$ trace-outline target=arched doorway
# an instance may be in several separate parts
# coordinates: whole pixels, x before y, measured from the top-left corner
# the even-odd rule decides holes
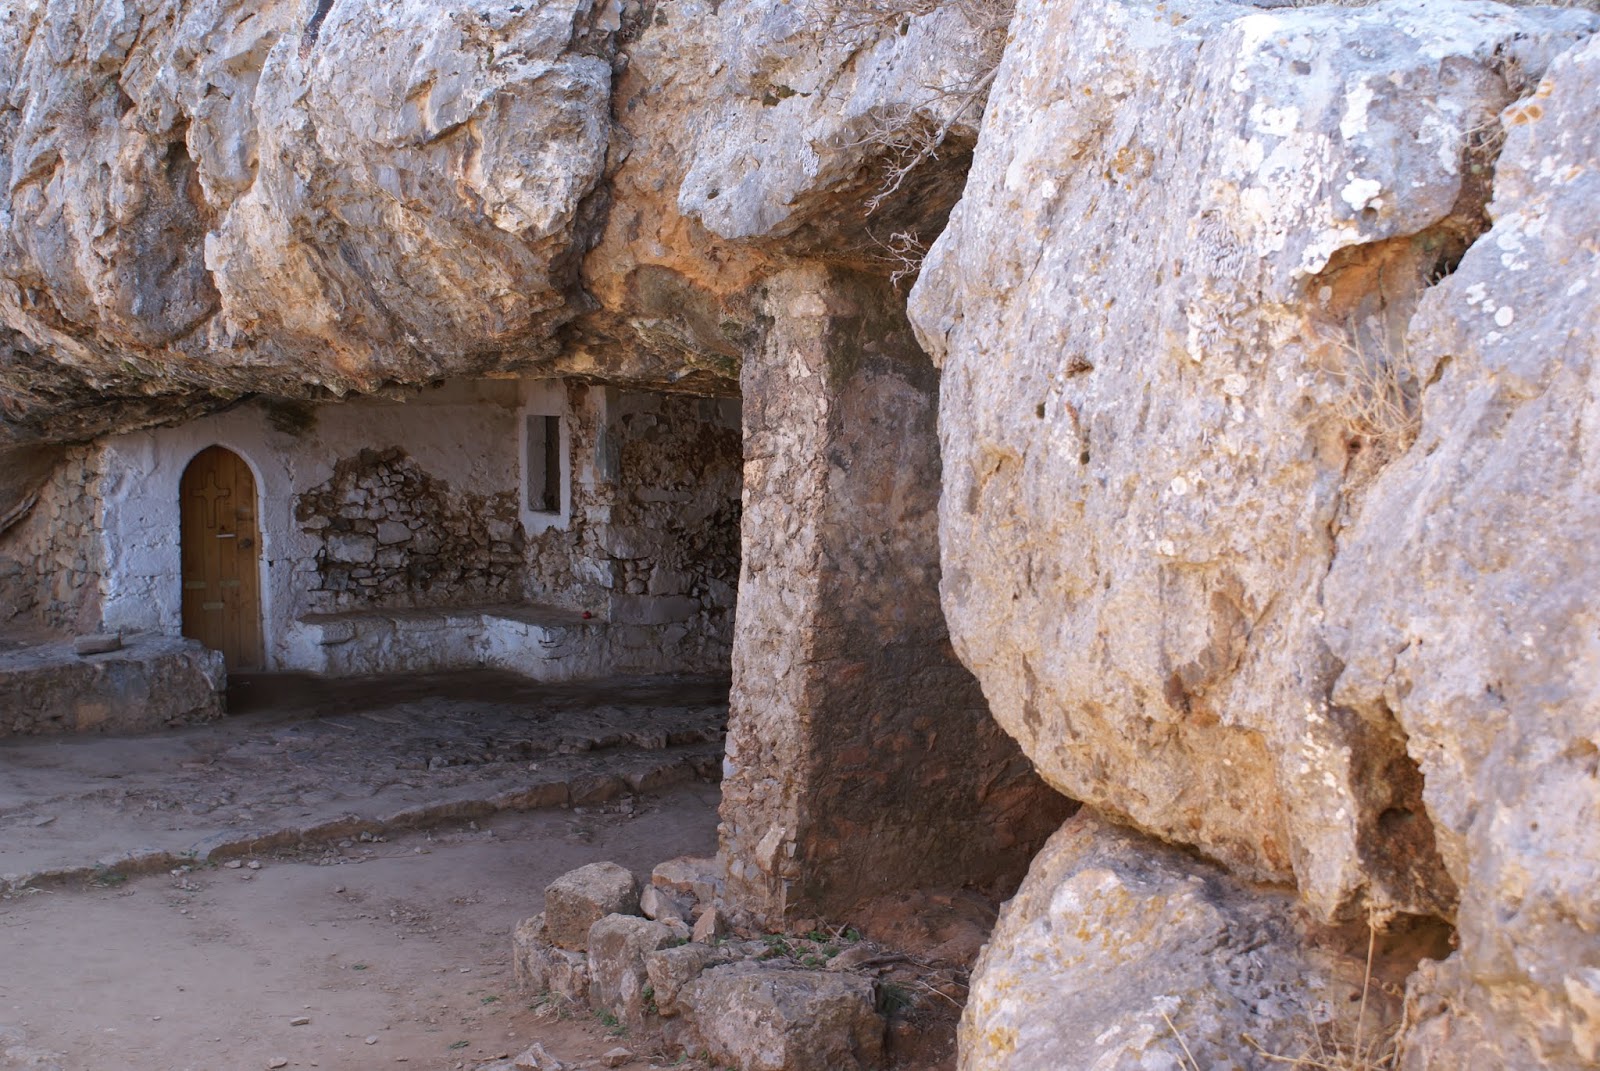
[[[223,653],[228,671],[263,669],[259,570],[260,536],[253,474],[238,454],[214,445],[194,456],[180,482],[181,515],[182,633]]]

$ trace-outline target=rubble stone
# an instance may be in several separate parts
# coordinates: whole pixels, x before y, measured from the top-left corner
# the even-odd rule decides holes
[[[520,990],[534,995],[549,994],[578,1003],[587,1003],[589,987],[588,957],[586,953],[559,948],[549,943],[543,914],[521,921],[513,931],[513,964],[516,981]]]
[[[667,926],[638,916],[613,914],[599,920],[591,927],[588,938],[588,955],[590,982],[590,1005],[596,1009],[609,1011],[633,1028],[642,1027],[650,999],[645,992],[649,984],[645,964],[645,957],[678,939]]]
[[[682,900],[687,900],[699,906],[710,904],[721,894],[724,881],[722,860],[718,857],[689,857],[685,856],[664,861],[652,869],[651,884]]]
[[[549,940],[559,947],[575,951],[587,951],[591,927],[601,918],[612,915],[635,915],[639,909],[639,884],[632,873],[615,863],[601,862],[580,867],[555,880],[545,890],[545,919]]]
[[[683,989],[678,1000],[687,1011],[713,1060],[746,1071],[869,1071],[877,1067],[882,1054],[885,1022],[876,1012],[874,985],[862,977],[817,971],[777,969],[739,962],[707,970]]]
[[[710,942],[728,933],[730,927],[721,909],[714,904],[704,910],[694,924],[692,931],[692,940],[699,942]]]
[[[684,923],[690,916],[690,906],[652,882],[644,887],[640,895],[640,910],[645,917],[659,921],[675,920]]]
[[[694,942],[651,952],[644,957],[646,972],[660,1016],[668,1017],[678,1014],[678,996],[684,987],[695,979],[709,966],[730,961],[730,957],[702,943]]]

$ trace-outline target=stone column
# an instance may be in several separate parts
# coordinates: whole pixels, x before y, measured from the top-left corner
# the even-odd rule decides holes
[[[1039,781],[1028,761],[992,721],[977,683],[953,656],[939,604],[937,372],[912,339],[900,296],[878,278],[815,267],[792,269],[771,280],[765,302],[770,325],[760,352],[743,370],[745,469],[742,558],[721,838],[732,904],[769,924],[807,915],[836,916],[877,895],[896,890],[1014,882],[1035,850],[1066,816],[1070,804]]]

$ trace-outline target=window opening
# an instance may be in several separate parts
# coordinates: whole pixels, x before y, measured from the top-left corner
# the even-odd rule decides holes
[[[557,513],[561,512],[562,492],[562,481],[559,416],[527,416],[527,462],[528,484],[527,494],[529,509],[536,512]]]

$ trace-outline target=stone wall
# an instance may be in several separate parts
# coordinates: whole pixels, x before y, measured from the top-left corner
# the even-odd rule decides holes
[[[603,542],[615,570],[607,614],[614,627],[667,625],[667,642],[679,643],[695,635],[701,663],[726,668],[733,640],[735,600],[739,572],[742,474],[742,448],[738,400],[680,397],[632,392],[619,397],[610,431],[617,458],[618,489]]]
[[[455,609],[527,602],[583,613],[618,629],[608,642],[633,652],[621,661],[689,671],[725,671],[731,642],[741,472],[737,401],[668,396],[553,381],[458,381],[393,399],[366,399],[315,406],[254,403],[176,426],[114,437],[105,441],[108,621],[112,627],[177,634],[180,625],[177,485],[192,456],[219,443],[246,459],[256,477],[262,528],[263,610],[270,665],[280,668],[324,666],[326,631],[304,630],[302,621],[327,614]],[[561,417],[566,488],[559,513],[530,511],[522,500],[528,460],[521,430],[528,416],[547,413]]]
[[[721,833],[730,896],[740,908],[769,921],[813,913],[837,915],[891,889],[1014,882],[1039,844],[1070,810],[1070,803],[1039,782],[1028,762],[991,720],[976,681],[954,658],[939,609],[936,511],[940,474],[935,425],[939,382],[927,357],[917,350],[889,285],[863,275],[799,268],[776,278],[766,299],[773,324],[760,356],[744,365],[746,481],[740,607]]]
[[[90,632],[98,630],[100,615],[100,584],[104,568],[100,531],[98,482],[99,462],[97,451],[88,447],[72,447],[38,490],[36,503],[16,524],[0,533],[0,624],[32,625],[65,632]]]
[[[297,524],[321,543],[315,555],[317,585],[306,593],[306,606],[313,612],[448,606],[521,601],[523,586],[523,533],[517,517],[517,492],[513,489],[486,495],[454,491],[448,483],[430,474],[399,445],[382,449],[362,449],[356,456],[339,460],[330,479],[298,496],[294,506]]]
[[[725,671],[732,642],[742,475],[738,401],[631,391],[573,383],[566,388],[572,481],[569,523],[530,534],[527,544],[529,598],[541,603],[589,612],[615,626],[621,644],[673,644],[685,666]],[[652,627],[630,634],[629,627],[671,625],[665,632]]]

